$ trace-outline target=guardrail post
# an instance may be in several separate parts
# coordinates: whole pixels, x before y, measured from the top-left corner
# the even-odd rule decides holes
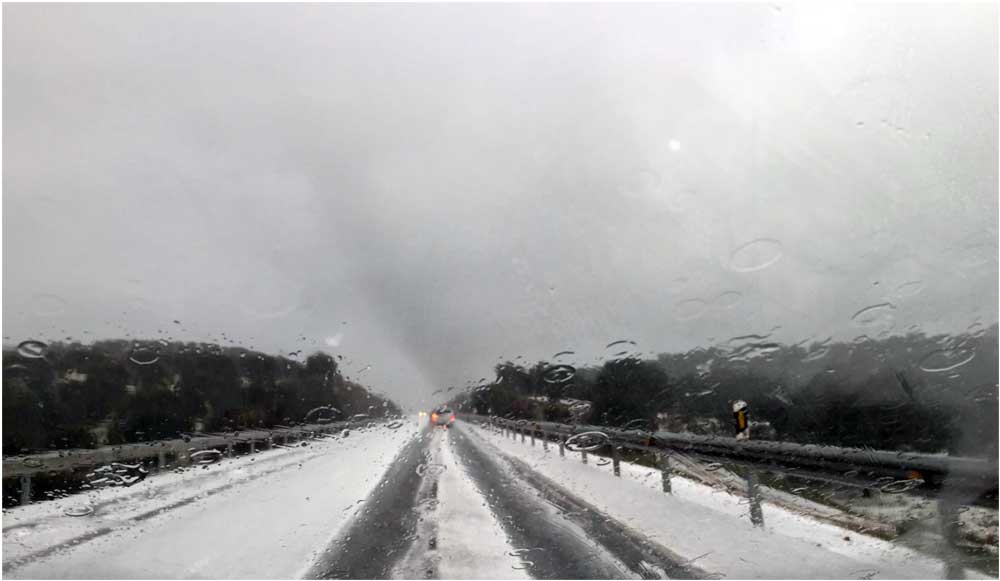
[[[565,447],[564,443],[562,439],[560,439],[559,442],[559,453],[560,457],[564,457],[565,455]]]
[[[20,478],[20,505],[28,505],[31,501],[31,475],[22,475]]]
[[[587,456],[587,452],[585,451],[581,451],[581,457],[583,465],[588,463]]]
[[[548,449],[548,434],[544,431],[546,430],[541,430],[541,436],[542,440],[543,450],[547,451]]]
[[[756,475],[752,469],[748,469],[746,475],[747,493],[750,503],[750,517],[751,523],[755,526],[763,526],[764,523],[761,505],[761,497]]]
[[[157,466],[159,470],[165,469],[166,465],[166,454],[163,450],[157,453]]]
[[[519,429],[521,437],[521,442],[524,443],[525,443],[526,438],[525,431],[522,427],[521,429]]]
[[[620,455],[617,447],[613,443],[609,444],[611,448],[613,471],[614,476],[619,477],[621,476],[620,461]]]
[[[664,493],[672,493],[671,476],[671,468],[668,454],[664,452],[660,452],[656,454],[661,473],[662,487]]]
[[[250,448],[250,453],[252,454],[256,453],[256,441],[252,439],[249,440]]]
[[[531,446],[534,447],[535,445],[535,430],[532,428],[530,431],[530,438]]]
[[[230,458],[234,457],[233,444],[232,442],[227,442],[226,447],[226,456]]]

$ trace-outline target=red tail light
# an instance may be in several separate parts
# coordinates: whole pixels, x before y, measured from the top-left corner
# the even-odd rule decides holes
[[[450,417],[450,422],[454,422],[456,418],[456,416],[453,412]]]
[[[431,421],[433,422],[437,422],[438,418],[438,414],[436,413],[432,413],[431,417]]]

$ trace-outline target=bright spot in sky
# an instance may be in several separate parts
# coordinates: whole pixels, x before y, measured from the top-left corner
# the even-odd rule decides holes
[[[675,152],[680,150],[681,146],[680,142],[675,139],[672,139],[668,141],[668,146],[670,150]]]
[[[325,345],[332,347],[337,347],[341,344],[342,340],[342,333],[338,333],[334,335],[325,338]]]

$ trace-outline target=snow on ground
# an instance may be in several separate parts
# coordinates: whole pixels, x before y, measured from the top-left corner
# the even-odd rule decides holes
[[[353,431],[345,438],[309,440],[308,444],[229,459],[208,468],[152,476],[132,488],[103,490],[11,509],[3,517],[4,566],[15,565],[4,575],[13,578],[285,578],[301,576],[372,491],[404,443],[418,431],[416,422],[408,422],[395,431],[383,426]],[[64,510],[90,501],[94,513],[81,517],[66,516]],[[20,565],[19,559],[51,551],[49,555],[32,557]]]
[[[447,467],[439,479],[437,516],[439,520],[438,545],[441,557],[438,563],[438,576],[443,579],[525,579],[529,578],[513,548],[508,542],[501,527],[488,507],[487,502],[466,473],[452,447],[450,438],[441,438],[439,461]]]
[[[902,546],[833,526],[767,503],[763,507],[765,525],[762,529],[751,526],[747,500],[679,476],[671,478],[673,494],[662,493],[659,470],[623,462],[621,466],[622,478],[613,477],[611,464],[597,465],[602,460],[591,455],[588,464],[582,464],[579,453],[566,452],[566,457],[559,457],[557,445],[544,450],[540,442],[535,447],[502,436],[496,432],[466,423],[466,427],[486,440],[490,446],[527,464],[580,497],[709,573],[721,573],[728,577],[803,578],[938,578],[944,571],[943,562]],[[968,577],[988,578],[969,570]]]

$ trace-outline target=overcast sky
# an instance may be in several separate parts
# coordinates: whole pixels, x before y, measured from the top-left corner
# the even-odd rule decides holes
[[[998,118],[997,9],[995,5],[800,6],[763,5],[5,5],[3,9],[3,300],[5,345],[28,339],[143,337],[230,342],[271,352],[321,349],[350,359],[344,371],[407,405],[428,405],[433,390],[488,375],[499,357],[537,360],[567,349],[577,352],[576,364],[596,360],[610,341],[631,338],[642,352],[685,350],[779,327],[773,337],[784,342],[904,332],[914,324],[931,333],[997,321]],[[865,306],[891,304],[853,319]]]

